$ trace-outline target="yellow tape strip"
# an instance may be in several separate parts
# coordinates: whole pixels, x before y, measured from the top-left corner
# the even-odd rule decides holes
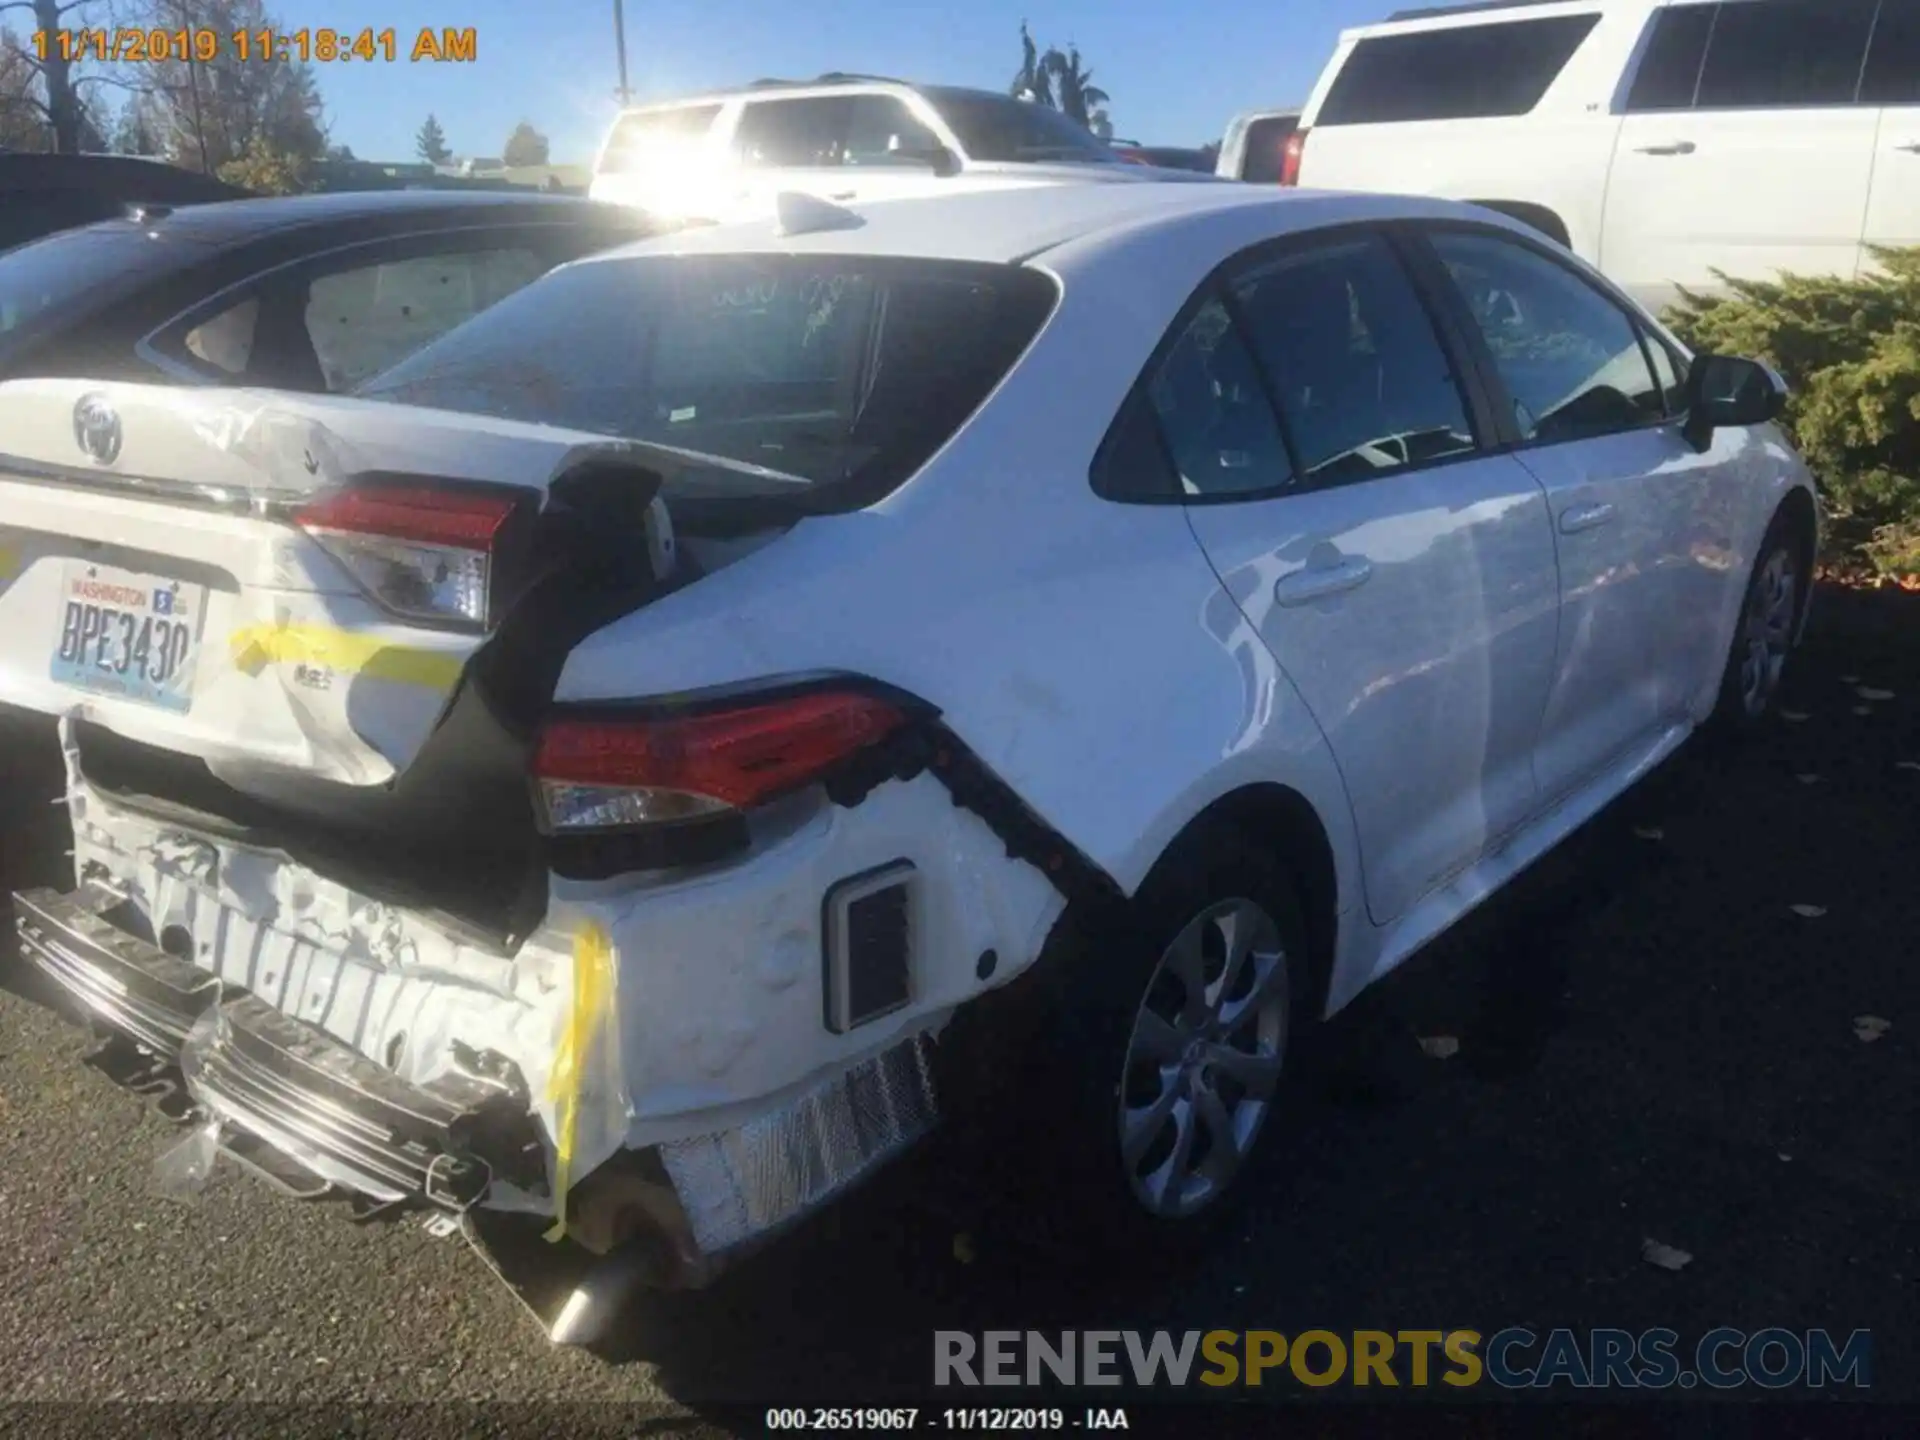
[[[340,672],[447,690],[459,680],[465,658],[444,652],[410,649],[376,638],[322,625],[267,625],[248,626],[229,635],[229,645],[235,666],[248,675],[257,675],[268,663],[305,663]]]
[[[591,920],[580,928],[574,942],[571,1009],[555,1057],[547,1094],[558,1109],[559,1131],[556,1148],[555,1223],[543,1236],[550,1242],[560,1241],[567,1234],[566,1205],[571,1183],[582,1083],[595,1041],[603,1037],[613,991],[613,948],[604,928]]]

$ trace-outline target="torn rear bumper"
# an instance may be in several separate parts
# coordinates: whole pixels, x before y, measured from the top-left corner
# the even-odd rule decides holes
[[[112,897],[58,894],[44,888],[13,896],[23,955],[96,1022],[166,1058],[178,1060],[192,1098],[214,1121],[257,1139],[316,1179],[377,1202],[419,1201],[458,1212],[480,1200],[497,1174],[542,1184],[545,1161],[526,1111],[526,1096],[509,1068],[475,1055],[475,1074],[452,1070],[425,1085],[415,1085],[323,1032],[244,992],[223,1000],[218,977],[117,928],[99,912]]]

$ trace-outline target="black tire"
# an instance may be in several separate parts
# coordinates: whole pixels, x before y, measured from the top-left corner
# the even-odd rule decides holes
[[[1295,880],[1280,861],[1235,827],[1214,823],[1191,833],[1156,867],[1104,935],[1075,934],[1062,961],[1058,1003],[1019,1084],[1000,1092],[1019,1174],[1018,1216],[1048,1250],[1067,1259],[1096,1260],[1123,1249],[1138,1263],[1178,1258],[1207,1243],[1255,1189],[1298,1114],[1303,1036],[1319,1017],[1307,932]],[[1168,1070],[1156,1063],[1126,1065],[1148,987],[1169,985],[1161,964],[1172,941],[1209,910],[1230,901],[1250,901],[1270,921],[1285,968],[1265,993],[1282,996],[1285,1019],[1279,1022],[1280,1078],[1257,1124],[1249,1126],[1243,1159],[1229,1180],[1188,1215],[1154,1214],[1136,1193],[1121,1139],[1122,1090],[1143,1077],[1165,1083]],[[1252,1118],[1242,1104],[1251,1096],[1225,1067],[1190,1058],[1173,1084],[1197,1084],[1203,1071],[1212,1094],[1227,1097],[1236,1122]],[[1230,1039],[1239,1047],[1267,1021],[1255,1007]],[[1161,1138],[1170,1146],[1181,1126],[1172,1116]],[[1206,1154],[1197,1130],[1190,1154]],[[1168,1008],[1170,993],[1156,994],[1156,1007]],[[1151,1171],[1154,1148],[1139,1157]],[[1188,1108],[1187,1125],[1195,1126],[1198,1108]],[[1232,1007],[1238,988],[1220,997]]]
[[[1774,716],[1780,687],[1793,649],[1811,575],[1806,544],[1787,515],[1776,515],[1763,539],[1743,595],[1711,724],[1723,736],[1738,739],[1763,729]]]

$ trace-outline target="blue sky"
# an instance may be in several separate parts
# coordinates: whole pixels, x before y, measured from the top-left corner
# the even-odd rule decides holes
[[[1076,43],[1112,102],[1116,135],[1148,143],[1197,144],[1216,138],[1236,111],[1303,100],[1342,27],[1377,20],[1406,0],[1222,0],[1206,6],[1159,3],[1126,7],[1083,0],[978,0],[958,5],[909,0],[626,0],[629,81],[642,98],[737,84],[763,76],[807,76],[835,69],[1002,88],[1019,64],[1018,26],[1026,18],[1040,45]],[[415,131],[428,112],[436,113],[456,154],[497,155],[513,126],[524,117],[551,138],[555,162],[588,162],[613,112],[617,79],[611,0],[553,0],[537,5],[488,0],[399,5],[383,0],[268,0],[282,27],[395,28],[403,53],[423,24],[475,27],[477,64],[352,63],[316,66],[335,141],[370,159],[411,159]]]

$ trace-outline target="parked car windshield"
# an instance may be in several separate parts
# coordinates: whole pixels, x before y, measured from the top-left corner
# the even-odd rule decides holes
[[[112,223],[102,226],[53,234],[0,253],[0,360],[18,353],[37,336],[68,324],[116,300],[148,279],[159,255],[172,262],[172,251],[149,238],[137,225]]]
[[[1005,266],[872,257],[696,255],[623,257],[580,262],[554,271],[359,388],[362,397],[623,436],[756,465],[811,482],[807,509],[851,509],[872,503],[910,476],[958,429],[1017,360],[1051,311],[1058,291],[1038,272]]]
[[[1036,103],[962,89],[930,87],[922,92],[950,127],[970,160],[993,162],[1061,162],[1115,164],[1126,163],[1109,146],[1083,126],[1056,110]]]

